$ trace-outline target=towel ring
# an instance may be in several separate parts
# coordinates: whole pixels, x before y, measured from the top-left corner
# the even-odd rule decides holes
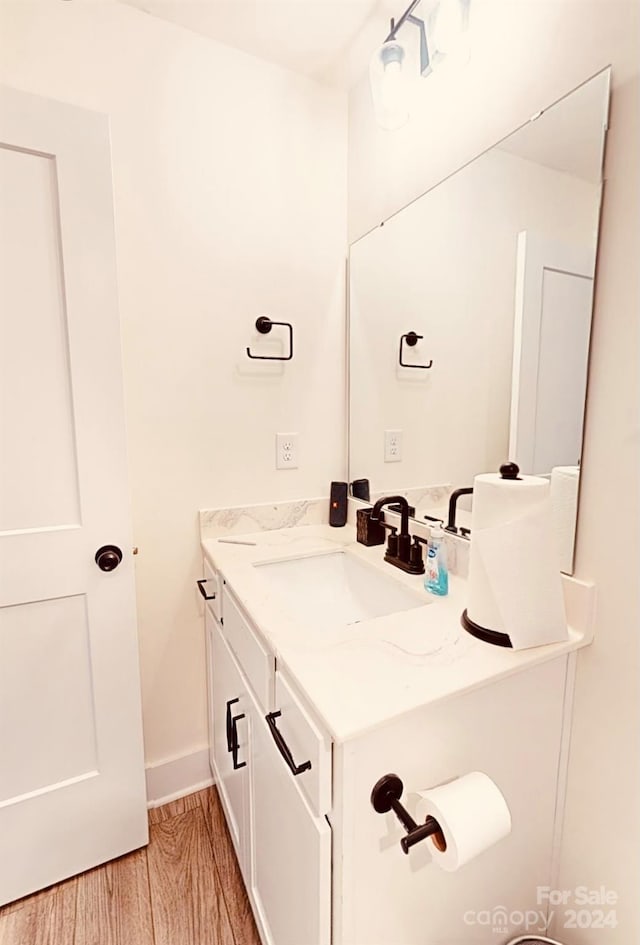
[[[288,329],[289,337],[289,351],[287,355],[283,356],[262,356],[253,354],[248,346],[246,349],[247,356],[252,359],[280,361],[287,361],[293,359],[293,328],[291,324],[286,322],[272,321],[268,316],[261,316],[256,319],[255,326],[256,330],[261,334],[268,334],[274,325],[283,326]]]
[[[423,339],[424,335],[418,335],[413,331],[401,335],[399,347],[399,365],[406,368],[423,369],[427,369],[432,368],[433,360],[429,360],[428,364],[410,364],[403,361],[403,344],[406,340],[406,344],[410,347],[414,347],[419,340]]]

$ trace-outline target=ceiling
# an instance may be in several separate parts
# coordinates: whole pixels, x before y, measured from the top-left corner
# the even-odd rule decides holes
[[[498,145],[500,149],[593,183],[600,182],[602,170],[603,127],[606,119],[609,79],[606,72],[593,78],[562,99]]]
[[[372,50],[383,41],[390,16],[401,16],[406,4],[403,0],[284,0],[121,0],[129,5],[213,39],[312,78],[345,88],[349,87],[366,69]]]

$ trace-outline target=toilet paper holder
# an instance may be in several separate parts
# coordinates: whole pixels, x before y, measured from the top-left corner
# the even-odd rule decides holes
[[[392,809],[408,834],[401,839],[400,843],[403,853],[408,854],[411,847],[429,836],[433,836],[435,845],[443,852],[446,848],[446,842],[439,823],[435,818],[428,816],[422,825],[417,824],[400,802],[403,790],[403,781],[395,774],[389,773],[380,778],[374,786],[371,793],[371,803],[376,813],[387,813]]]

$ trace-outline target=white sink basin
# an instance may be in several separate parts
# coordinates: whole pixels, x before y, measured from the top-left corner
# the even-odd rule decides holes
[[[404,587],[392,577],[347,552],[333,552],[323,554],[255,565],[273,590],[277,591],[291,616],[306,623],[342,626],[423,606],[429,602],[427,594]]]

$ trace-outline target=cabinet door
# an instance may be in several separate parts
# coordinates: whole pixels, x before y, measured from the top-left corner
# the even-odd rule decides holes
[[[296,784],[305,796],[314,814],[319,816],[329,812],[331,807],[331,775],[332,755],[330,739],[315,723],[284,674],[279,669],[276,673],[275,690],[275,705],[281,714],[277,721],[278,728],[281,732],[296,764],[301,765],[307,760],[311,766],[296,777]]]
[[[246,857],[248,821],[245,812],[247,805],[247,778],[249,754],[249,702],[244,681],[218,624],[211,616],[207,615],[207,632],[211,634],[211,695],[213,702],[212,752],[217,779],[217,786],[226,815],[229,828],[243,874],[247,863]]]
[[[252,898],[259,916],[266,945],[328,945],[330,937],[331,895],[331,829],[326,818],[313,815],[273,740],[264,718],[255,706],[252,718],[251,806],[253,838]]]

